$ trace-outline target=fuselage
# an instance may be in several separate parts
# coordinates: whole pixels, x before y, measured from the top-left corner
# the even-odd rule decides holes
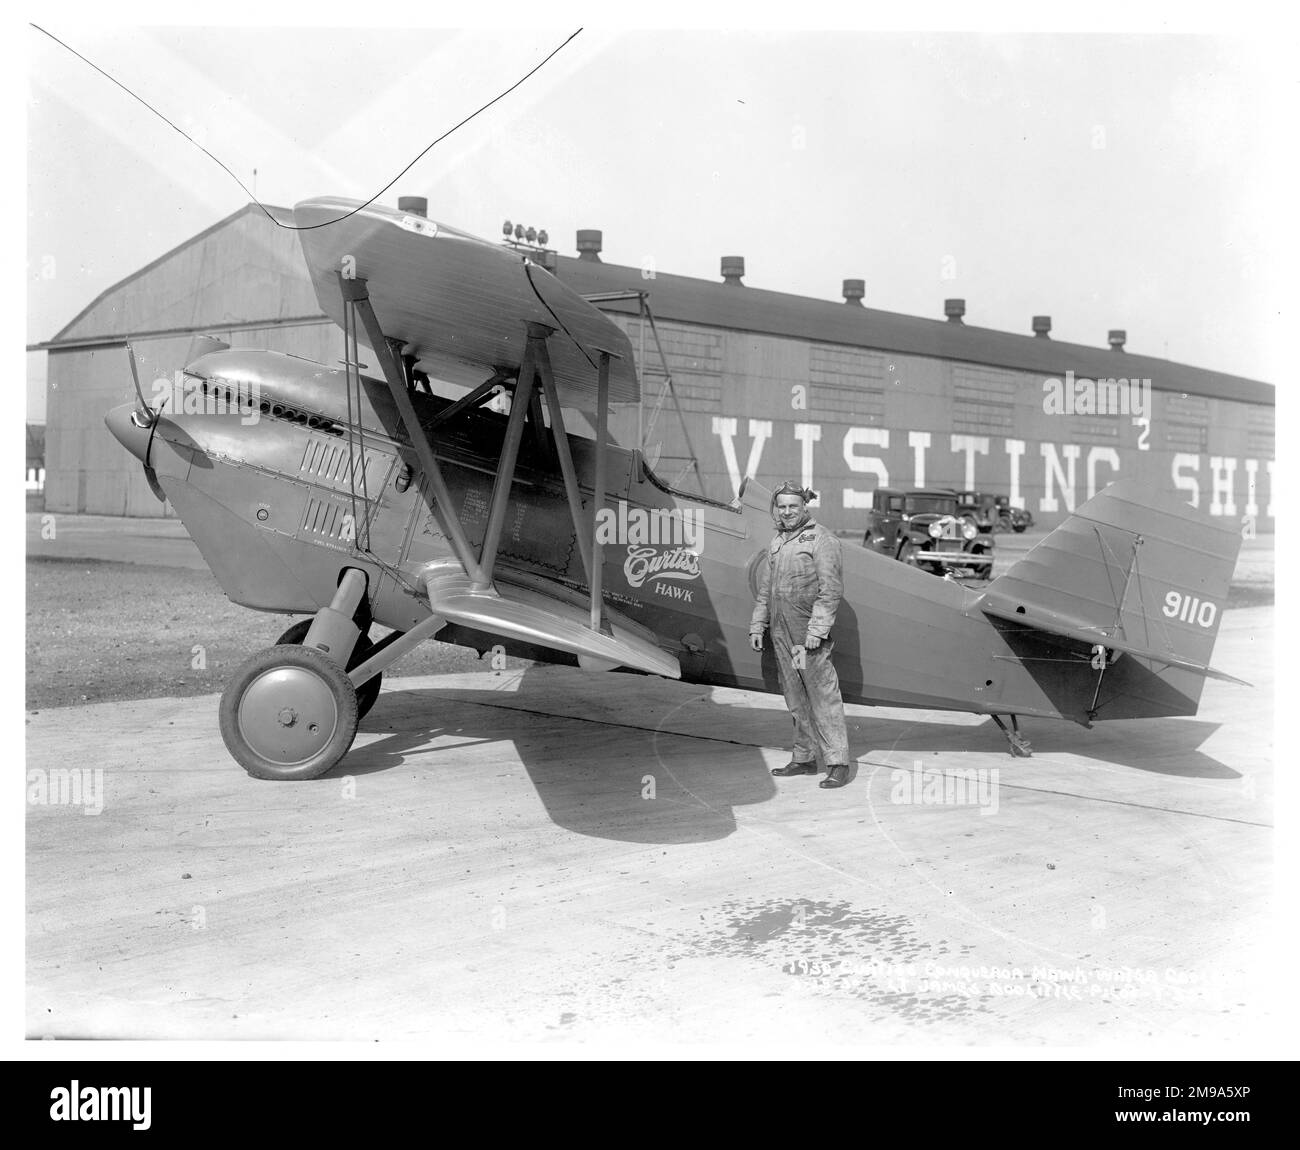
[[[213,352],[190,367],[185,396],[149,429],[135,428],[121,408],[108,417],[115,435],[150,466],[229,599],[252,609],[280,613],[313,613],[329,603],[344,566],[365,570],[373,618],[403,632],[430,614],[421,579],[423,568],[453,555],[438,515],[429,505],[413,452],[385,384],[366,377],[349,410],[343,372],[272,351]],[[604,597],[609,606],[653,631],[691,682],[779,692],[774,654],[752,652],[747,638],[758,568],[774,531],[766,491],[752,484],[734,506],[703,500],[666,488],[635,451],[611,447],[602,522]],[[1064,661],[1055,678],[1025,669],[1025,640],[978,610],[979,593],[844,542],[844,594],[833,631],[834,659],[846,702],[1066,718],[1082,721],[1087,660]],[[524,435],[497,563],[585,593],[587,586],[575,527],[546,437]],[[482,540],[507,417],[480,407],[438,422],[450,400],[420,393],[414,397],[466,533],[476,549]],[[494,635],[449,625],[438,639],[552,662],[573,663],[563,652],[504,642]],[[568,436],[585,503],[591,506],[595,447],[590,439]]]

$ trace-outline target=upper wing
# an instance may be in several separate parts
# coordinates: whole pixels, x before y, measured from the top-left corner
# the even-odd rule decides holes
[[[294,211],[301,244],[321,309],[341,327],[344,307],[336,278],[340,272],[365,281],[372,306],[387,335],[412,346],[422,368],[433,377],[473,387],[494,370],[521,366],[529,322],[542,323],[559,333],[548,342],[551,362],[562,405],[589,412],[595,410],[597,373],[600,352],[611,354],[609,402],[637,403],[639,390],[630,341],[614,322],[548,272],[519,253],[423,217],[372,204],[343,219],[338,218],[359,207],[360,201],[324,196],[297,204]]]

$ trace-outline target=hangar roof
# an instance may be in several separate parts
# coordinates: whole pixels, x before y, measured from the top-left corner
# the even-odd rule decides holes
[[[273,227],[266,215],[292,223],[292,210],[280,207],[248,204],[178,245],[100,293],[49,341],[35,349],[86,344],[95,341],[120,343],[126,337],[189,332],[217,327],[228,329],[322,318],[294,231]]]
[[[1276,387],[1267,383],[1143,355],[919,317],[763,289],[662,273],[647,281],[639,268],[559,255],[556,274],[580,294],[645,290],[657,319],[965,362],[1061,378],[1070,369],[1080,378],[1149,378],[1156,389],[1274,406]],[[278,323],[322,319],[294,232],[271,228],[260,205],[249,203],[102,292],[44,347],[53,348],[95,337],[133,334],[141,325],[130,322],[132,309],[103,302],[177,258],[192,259],[190,250],[225,228],[241,234],[229,258],[257,258],[260,291],[242,294],[248,301],[265,304],[278,286],[277,307],[264,316],[244,316],[242,327],[259,321]],[[603,310],[636,315],[637,303],[632,300],[600,303]],[[185,327],[185,317],[169,314],[148,328]],[[290,223],[291,209],[267,205],[267,212]]]
[[[652,280],[643,279],[641,269],[561,256],[557,274],[580,294],[626,290],[647,291],[655,317],[704,325],[974,363],[1062,378],[1069,369],[1079,378],[1150,377],[1154,389],[1274,405],[1274,385],[1143,355],[907,315],[750,287],[660,273]],[[601,308],[636,315],[635,300],[601,303]]]

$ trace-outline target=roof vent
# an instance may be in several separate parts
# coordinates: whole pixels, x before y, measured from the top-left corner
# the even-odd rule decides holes
[[[599,254],[602,250],[603,235],[601,230],[589,229],[582,229],[577,231],[576,244],[580,260],[591,262],[602,262]]]
[[[1125,350],[1126,336],[1126,331],[1121,329],[1111,329],[1108,333],[1108,340],[1112,351],[1122,352]]]
[[[427,218],[428,202],[426,197],[418,196],[406,196],[398,198],[398,211]]]
[[[1032,331],[1037,338],[1050,338],[1050,333],[1052,325],[1051,316],[1041,315],[1032,317]]]
[[[861,279],[844,279],[842,286],[842,293],[846,305],[860,307],[862,306],[862,300],[865,294],[865,281]]]
[[[745,273],[744,256],[722,256],[721,261],[721,274],[725,283],[736,286],[743,286],[742,278]]]
[[[946,299],[944,302],[944,308],[945,314],[949,323],[962,324],[966,307],[964,299]]]

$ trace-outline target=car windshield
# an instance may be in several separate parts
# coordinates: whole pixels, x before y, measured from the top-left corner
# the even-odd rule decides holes
[[[928,496],[907,496],[905,510],[908,515],[925,514],[953,514],[955,510],[955,502],[951,498]]]

